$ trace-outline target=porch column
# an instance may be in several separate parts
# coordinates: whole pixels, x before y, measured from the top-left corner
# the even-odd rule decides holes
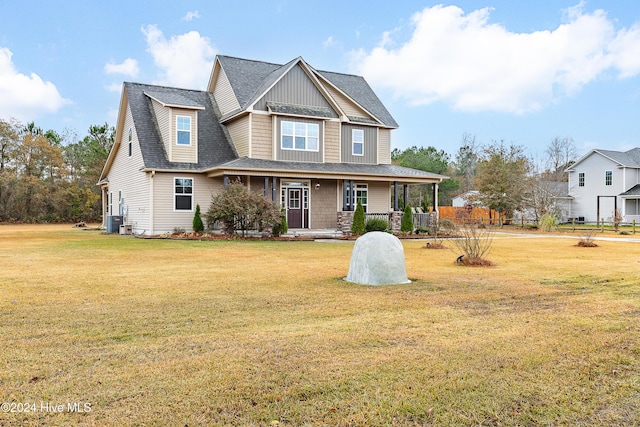
[[[393,184],[394,186],[394,204],[393,208],[394,212],[399,210],[399,204],[398,191],[399,191],[398,186],[398,182],[396,181],[395,180]]]
[[[268,199],[270,191],[269,190],[269,177],[264,177],[264,197]]]
[[[408,186],[406,183],[404,186],[403,184],[403,211],[405,207],[406,209],[407,204]]]
[[[343,189],[342,196],[343,201],[342,210],[344,211],[348,211],[348,201],[347,194],[348,194],[347,190],[348,186],[348,182],[347,180],[343,180],[343,184],[342,189]]]
[[[349,203],[350,209],[348,210],[354,211],[355,209],[356,202],[356,198],[354,180],[349,180],[350,186],[350,198]]]
[[[434,183],[433,186],[433,211],[437,213],[438,211],[438,183]]]
[[[272,201],[274,201],[274,202],[278,200],[277,195],[277,193],[276,176],[272,177]]]

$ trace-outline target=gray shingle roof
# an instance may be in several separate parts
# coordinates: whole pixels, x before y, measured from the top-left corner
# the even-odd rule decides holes
[[[638,184],[636,185],[620,195],[620,196],[624,197],[628,197],[633,196],[640,197],[640,184]]]
[[[239,103],[242,111],[254,102],[297,61],[303,58],[297,58],[283,65],[218,55],[218,59],[227,76]],[[324,78],[378,119],[386,126],[394,128],[398,127],[397,123],[363,77],[359,76],[325,71],[319,71],[311,68],[311,70]],[[228,113],[225,117],[232,116]]]
[[[616,162],[623,166],[632,167],[640,167],[640,148],[635,148],[625,152],[609,150],[594,150],[605,156],[610,158]]]
[[[189,98],[176,91],[166,91],[156,90],[150,89],[152,90],[145,90],[144,93],[149,96],[150,96],[163,104],[174,107],[180,106],[189,108],[204,109],[204,105]]]
[[[213,98],[208,92],[157,86],[125,82],[124,87],[131,110],[136,129],[145,168],[152,169],[173,169],[198,171],[207,168],[229,161],[237,157],[224,128],[218,121],[216,116],[217,106]],[[167,100],[180,100],[205,108],[197,111],[198,129],[198,163],[190,163],[170,162],[166,154],[152,107],[152,101],[144,92],[150,93]]]
[[[292,162],[255,159],[242,157],[219,166],[220,169],[247,169],[268,170],[277,171],[281,173],[292,172],[315,172],[323,174],[329,173],[332,174],[365,175],[388,177],[396,177],[399,179],[444,179],[448,177],[437,174],[390,164],[381,164],[377,165],[367,164],[343,163],[324,163],[302,162]]]

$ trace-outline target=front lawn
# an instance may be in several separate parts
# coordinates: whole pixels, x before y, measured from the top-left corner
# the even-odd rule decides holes
[[[489,257],[497,266],[485,268],[456,266],[456,252],[423,249],[424,241],[403,240],[410,284],[372,288],[345,282],[353,242],[297,242],[144,240],[58,226],[0,226],[0,396],[3,403],[0,425],[250,425],[310,426],[465,425],[639,425],[640,419],[640,250],[638,243],[600,241],[597,248],[579,248],[573,239],[495,237]]]

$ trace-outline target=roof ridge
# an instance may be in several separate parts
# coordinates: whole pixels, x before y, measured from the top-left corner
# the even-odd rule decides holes
[[[208,93],[208,91],[207,90],[203,90],[184,88],[177,87],[173,86],[159,85],[150,84],[134,82],[128,82],[124,81],[122,85],[127,85],[127,84],[147,87],[154,88],[166,89],[182,91],[187,91],[199,93]]]

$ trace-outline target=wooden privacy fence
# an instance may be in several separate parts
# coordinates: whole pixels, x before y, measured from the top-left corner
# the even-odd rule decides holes
[[[440,219],[449,219],[456,223],[466,223],[470,221],[479,222],[489,224],[491,220],[496,224],[499,220],[499,215],[497,211],[488,209],[489,208],[474,207],[470,209],[466,207],[439,206],[438,209]]]

